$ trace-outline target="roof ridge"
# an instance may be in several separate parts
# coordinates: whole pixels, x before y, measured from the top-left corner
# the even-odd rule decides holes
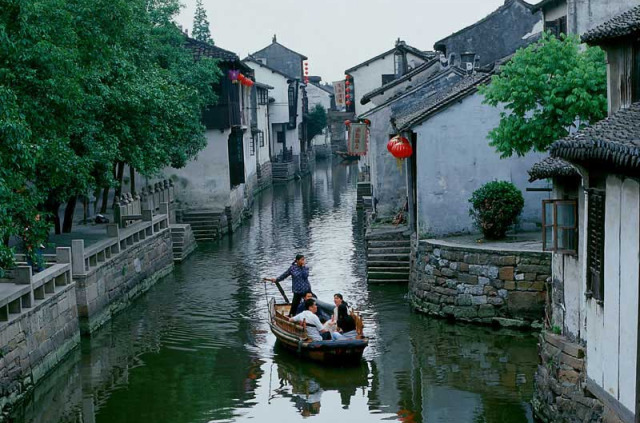
[[[640,5],[637,5],[615,16],[583,34],[581,38],[583,42],[592,43],[597,43],[597,41],[624,37],[632,34],[632,33],[640,31]]]
[[[276,44],[285,49],[299,56],[304,60],[308,60],[308,57],[291,49],[288,47],[280,43],[276,40],[273,40],[271,44],[253,53],[252,55],[254,55],[266,49],[272,45]]]
[[[348,74],[357,69],[364,66],[369,64],[394,52],[398,48],[405,48],[411,53],[420,57],[426,60],[430,60],[425,58],[430,55],[415,47],[409,45],[405,43],[400,45],[395,45],[393,48],[366,60],[344,71]]]
[[[263,63],[251,55],[249,55],[245,58],[241,60],[244,61],[248,61],[259,65],[288,79],[295,80],[299,80],[299,78],[292,77],[288,75],[281,71],[271,67]]]
[[[373,96],[384,93],[388,89],[400,84],[402,82],[409,80],[413,77],[418,75],[423,71],[429,68],[440,61],[440,57],[436,57],[432,59],[423,63],[406,74],[387,83],[367,93],[363,96],[361,100],[361,104],[364,105],[368,103]]]
[[[495,15],[512,6],[513,3],[518,3],[524,6],[533,12],[532,5],[522,0],[506,0],[505,3],[483,18],[451,34],[450,35],[439,40],[434,43],[434,47],[437,50],[436,46],[440,44],[444,41],[478,25],[486,21]]]

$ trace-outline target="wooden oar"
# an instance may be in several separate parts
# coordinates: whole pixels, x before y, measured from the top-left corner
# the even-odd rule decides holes
[[[279,282],[273,282],[276,286],[280,293],[283,297],[286,303],[290,303],[290,302]],[[266,281],[270,281],[270,279],[266,278],[263,279]]]

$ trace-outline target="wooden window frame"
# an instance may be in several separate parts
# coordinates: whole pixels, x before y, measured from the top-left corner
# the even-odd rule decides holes
[[[594,298],[599,305],[603,305],[605,296],[604,271],[605,238],[606,222],[606,194],[604,190],[592,189],[587,189],[588,198],[587,213],[587,270],[586,281],[587,283],[585,295],[588,299]],[[599,200],[601,209],[594,211],[595,197],[601,197]],[[601,214],[601,221],[595,222],[594,212]]]
[[[578,201],[574,199],[566,199],[564,200],[543,200],[542,213],[542,233],[543,251],[550,251],[559,254],[578,256],[578,250],[579,225],[578,218]],[[574,225],[572,226],[558,225],[558,217],[557,210],[559,205],[569,205],[573,206],[574,216]],[[558,233],[565,230],[573,230],[575,235],[576,242],[575,245],[575,249],[560,249],[558,246]],[[547,205],[552,203],[553,217],[553,224],[547,224]],[[546,233],[547,228],[552,228],[552,234],[553,244],[550,248],[547,244]]]
[[[250,145],[250,156],[255,156],[256,152],[257,136],[259,134],[255,133],[253,134],[252,135]]]

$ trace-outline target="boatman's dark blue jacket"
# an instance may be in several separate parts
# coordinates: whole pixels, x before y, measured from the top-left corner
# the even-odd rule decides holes
[[[289,267],[289,269],[276,279],[277,283],[285,279],[290,276],[292,277],[292,290],[294,294],[298,294],[302,295],[312,290],[308,279],[309,273],[309,269],[305,266],[301,267],[294,263]]]

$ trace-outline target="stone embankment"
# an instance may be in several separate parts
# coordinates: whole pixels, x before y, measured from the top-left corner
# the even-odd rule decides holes
[[[597,388],[594,383],[590,388],[585,369],[585,350],[583,345],[571,342],[566,337],[543,331],[539,338],[539,349],[541,361],[535,376],[535,390],[532,404],[537,417],[548,423],[555,423],[579,421],[589,423],[604,422],[613,423],[622,423],[613,410],[608,407],[590,393],[589,389]],[[629,416],[629,421],[633,421],[633,416]]]
[[[58,248],[56,255],[48,258],[49,262],[45,270],[34,275],[28,266],[20,266],[5,279],[0,279],[0,411],[4,414],[7,408],[23,398],[44,375],[60,362],[80,341],[80,333],[78,327],[75,288],[71,275],[71,253],[69,248]],[[0,421],[4,418],[0,414]]]
[[[543,252],[501,249],[472,245],[457,245],[441,240],[427,240],[412,244],[411,273],[409,294],[411,303],[417,310],[431,315],[469,322],[524,328],[538,325],[543,319],[546,297],[546,286],[551,274],[551,255]]]

